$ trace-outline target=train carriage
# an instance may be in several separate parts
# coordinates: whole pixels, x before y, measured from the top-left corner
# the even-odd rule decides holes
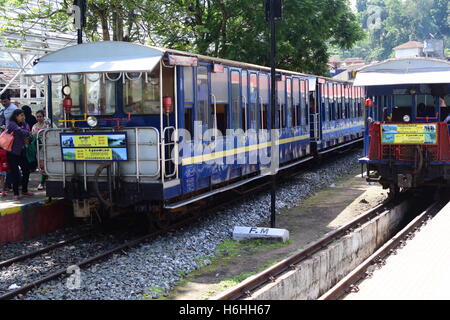
[[[393,196],[402,188],[407,189],[427,185],[448,185],[450,178],[450,145],[447,114],[450,107],[450,63],[444,60],[428,58],[407,58],[403,59],[392,59],[362,68],[358,73],[354,84],[366,87],[367,100],[365,104],[366,114],[365,156],[359,160],[367,169],[367,180],[378,182],[385,188],[389,188]]]
[[[76,216],[85,217],[98,205],[113,208],[133,207],[137,211],[162,213],[166,209],[175,209],[262,177],[273,171],[275,165],[271,153],[272,147],[270,97],[270,68],[172,50],[121,42],[95,42],[68,47],[42,57],[28,74],[34,81],[48,81],[48,113],[55,126],[42,132],[42,142],[39,146],[48,178],[46,191],[48,196],[68,198],[74,201]],[[277,135],[274,139],[276,166],[282,169],[303,162],[338,146],[358,141],[363,133],[361,108],[362,94],[348,83],[284,70],[277,70],[277,108],[276,119]],[[325,97],[324,86],[341,87],[339,96]]]

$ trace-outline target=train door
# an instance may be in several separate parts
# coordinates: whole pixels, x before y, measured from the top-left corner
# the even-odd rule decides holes
[[[160,67],[161,91],[163,108],[161,110],[161,127],[162,149],[161,151],[163,167],[162,180],[178,178],[178,146],[176,142],[178,140],[177,136],[178,128],[178,110],[177,93],[175,87],[177,72],[177,67],[166,67],[161,64]]]

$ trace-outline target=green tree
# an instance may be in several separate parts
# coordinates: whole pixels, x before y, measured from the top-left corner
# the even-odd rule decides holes
[[[357,2],[357,7],[360,20],[363,26],[368,32],[368,42],[363,41],[355,45],[355,49],[341,54],[347,55],[358,54],[362,54],[362,58],[369,60],[382,60],[393,56],[393,48],[407,41],[423,41],[432,37],[439,39],[443,39],[448,49],[450,46],[449,40],[450,34],[450,2],[447,0],[388,0],[384,1],[378,0],[361,0]]]
[[[264,0],[124,0],[87,0],[87,24],[84,34],[91,40],[111,40],[139,42],[196,52],[197,53],[259,64],[268,65],[268,43],[269,35],[268,24],[265,20]],[[278,67],[312,73],[325,74],[328,57],[327,42],[342,48],[350,48],[355,42],[364,38],[364,34],[355,15],[351,11],[347,0],[291,0],[284,2],[283,19],[277,23],[278,55]],[[22,15],[7,21],[9,27],[19,20],[29,25],[31,21],[50,21],[55,28],[62,31],[72,28],[72,18],[67,15],[67,11],[72,5],[73,1],[63,0],[56,5],[52,2],[36,0],[42,10],[28,10]],[[26,8],[29,3],[24,0],[1,0],[0,4]]]
[[[268,24],[265,20],[264,1],[244,0],[169,0],[167,6],[162,9],[164,13],[157,19],[150,22],[151,28],[163,42],[165,46],[194,51],[203,54],[264,65],[268,65],[268,43],[269,35]],[[349,48],[357,41],[365,37],[359,25],[357,18],[351,11],[346,0],[292,0],[284,2],[283,19],[277,22],[278,60],[278,66],[282,68],[320,74],[326,74],[326,63],[328,59],[328,51],[327,42],[342,48]]]

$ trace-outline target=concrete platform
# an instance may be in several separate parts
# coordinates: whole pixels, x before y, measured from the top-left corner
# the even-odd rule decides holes
[[[71,203],[60,199],[53,199],[49,202],[44,191],[37,191],[36,189],[40,175],[34,172],[30,177],[30,182],[29,191],[34,192],[34,196],[22,196],[20,200],[16,201],[13,200],[13,192],[8,192],[7,197],[0,197],[0,245],[9,242],[15,242],[30,239],[39,235],[51,232],[63,227],[70,225],[72,222],[72,208]]]
[[[359,292],[349,294],[344,300],[437,300],[450,299],[450,228],[450,202],[415,235],[414,239],[408,240],[404,248],[398,250],[397,255],[392,255],[387,258],[386,263],[381,269],[375,270],[372,277],[359,284]]]

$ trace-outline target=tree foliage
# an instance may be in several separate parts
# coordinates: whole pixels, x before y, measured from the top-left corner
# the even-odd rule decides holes
[[[87,23],[84,34],[90,41],[101,40],[113,40],[138,42],[190,51],[207,55],[259,64],[268,65],[269,31],[264,12],[264,0],[99,0],[87,0]],[[284,2],[283,20],[277,22],[278,58],[278,67],[305,72],[325,74],[328,57],[328,44],[347,49],[351,48],[355,42],[364,38],[364,33],[361,29],[357,18],[350,10],[348,0],[290,0]],[[67,13],[74,1],[60,0],[54,6],[52,1],[36,0],[40,9],[30,9],[28,0],[0,0],[0,5],[11,5],[17,8],[25,8],[25,13],[8,21],[8,28],[14,24],[35,21],[47,21],[58,30],[74,29],[71,25],[73,19]]]
[[[359,54],[359,56],[370,60],[380,60],[388,58],[393,55],[393,48],[407,41],[422,41],[432,38],[445,40],[447,48],[450,48],[450,2],[446,0],[357,0],[356,6],[361,24],[367,33],[369,41],[361,42],[355,45],[355,50],[350,50],[344,53],[344,55],[354,55]]]

